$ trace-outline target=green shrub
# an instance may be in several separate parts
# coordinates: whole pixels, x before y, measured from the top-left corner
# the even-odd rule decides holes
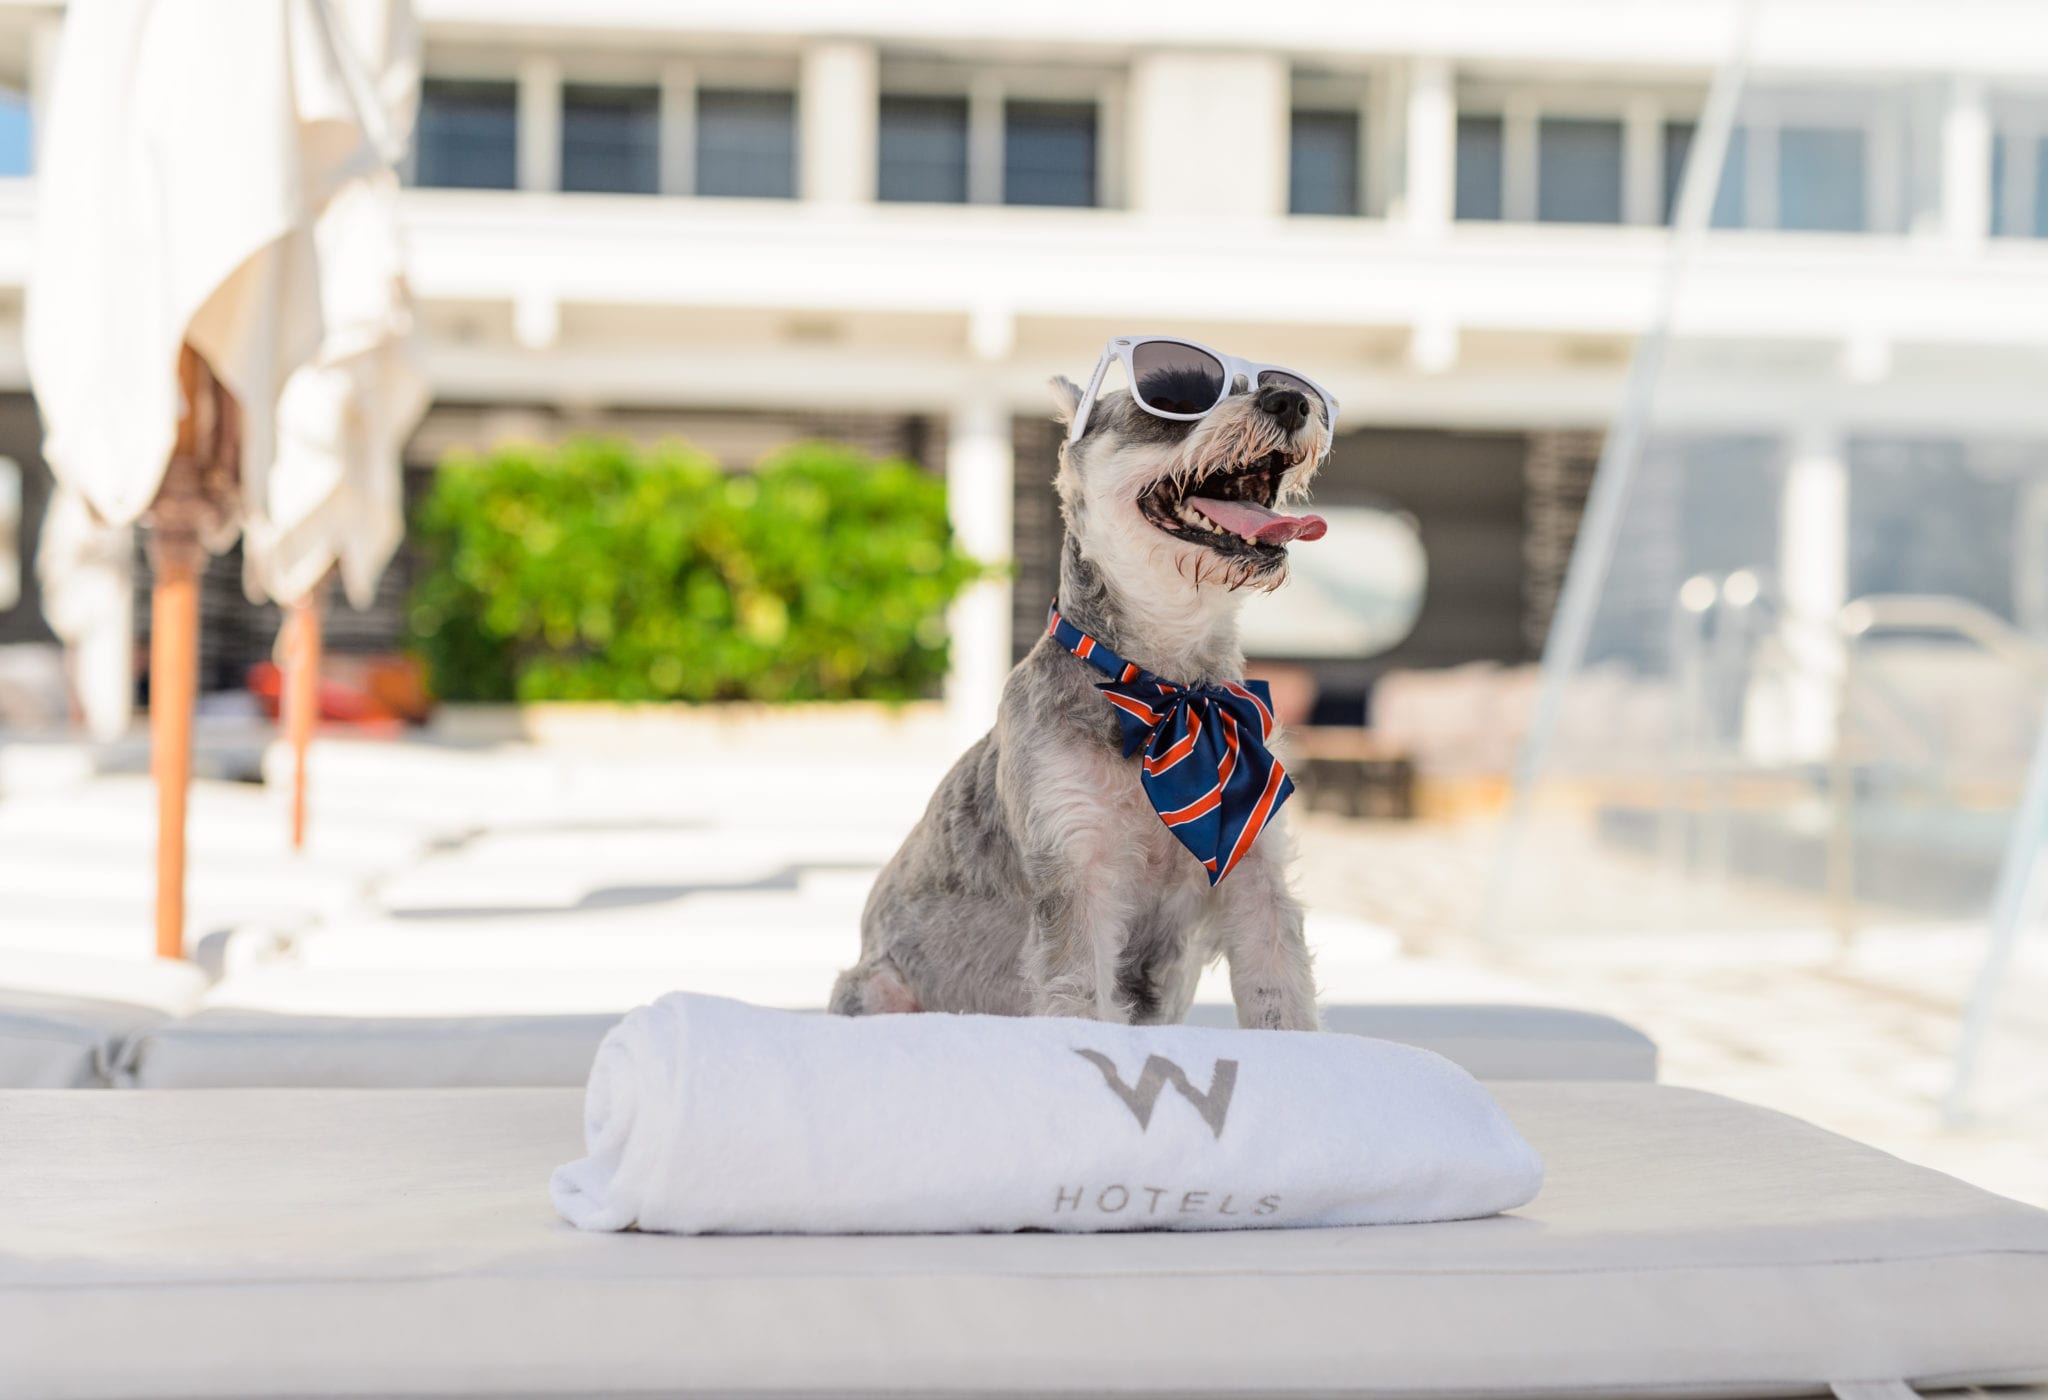
[[[847,445],[808,441],[771,456],[750,473],[729,473],[684,444],[645,450],[614,439],[580,439],[553,448],[511,446],[446,462],[418,513],[416,531],[429,567],[410,599],[409,628],[439,696],[452,700],[904,700],[931,694],[946,667],[945,608],[981,570],[951,543],[943,483],[904,460],[879,461]]]

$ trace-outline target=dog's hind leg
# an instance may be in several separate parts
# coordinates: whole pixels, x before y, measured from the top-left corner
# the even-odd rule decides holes
[[[828,1005],[830,1013],[844,1015],[912,1013],[922,1010],[915,995],[892,961],[885,956],[862,962],[840,974],[835,983]]]

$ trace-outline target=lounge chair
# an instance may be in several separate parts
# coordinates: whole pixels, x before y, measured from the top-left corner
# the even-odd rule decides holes
[[[1198,1235],[702,1238],[580,1234],[553,1216],[545,1191],[550,1167],[580,1153],[580,1093],[571,1089],[0,1092],[0,1395],[68,1397],[1113,1394],[1444,1396],[1902,1396],[1915,1389],[2048,1382],[2048,1216],[1781,1115],[1704,1093],[1643,1083],[1499,1082],[1496,1094],[1549,1164],[1544,1192],[1508,1217],[1440,1225]]]

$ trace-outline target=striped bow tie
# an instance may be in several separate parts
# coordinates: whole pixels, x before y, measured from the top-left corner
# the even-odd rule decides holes
[[[1172,834],[1203,863],[1212,887],[1232,871],[1295,788],[1283,765],[1267,746],[1273,727],[1269,688],[1262,680],[1216,686],[1183,686],[1165,680],[1123,660],[1061,616],[1055,602],[1049,614],[1048,635],[1110,678],[1097,685],[1118,715],[1127,759],[1142,750],[1141,779],[1147,796]]]

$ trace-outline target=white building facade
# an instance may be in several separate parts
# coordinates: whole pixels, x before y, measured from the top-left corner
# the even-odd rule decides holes
[[[1305,370],[1339,394],[1346,421],[1324,500],[1392,503],[1419,518],[1433,586],[1413,636],[1387,658],[1320,659],[1331,693],[1362,692],[1378,665],[1524,659],[1539,644],[1585,477],[1657,300],[1676,182],[1714,70],[1730,56],[1741,7],[1726,0],[1443,0],[1424,6],[1323,2],[1264,12],[1194,0],[1166,9],[1045,0],[1026,6],[772,0],[717,7],[675,0],[421,0],[428,74],[404,217],[436,407],[418,457],[511,431],[680,431],[735,462],[779,436],[835,430],[920,457],[947,476],[960,539],[981,557],[1017,560],[1014,579],[982,585],[955,618],[956,699],[981,714],[1050,588],[1046,377],[1085,374],[1110,334],[1167,331]],[[1678,309],[1687,338],[1727,350],[1673,385],[1664,420],[1780,443],[1814,509],[1787,536],[1836,538],[1850,527],[1835,490],[1858,434],[1952,428],[1961,403],[1986,430],[2047,439],[2048,223],[2048,31],[2033,0],[1783,0],[1763,6],[1751,53],[1770,81],[1747,102],[1710,236]],[[33,115],[62,32],[61,6],[10,2],[0,13],[0,270],[0,449],[22,464],[22,530],[39,506],[18,321],[34,210]],[[1822,547],[1787,586],[1847,598],[1847,550]],[[33,590],[0,580],[0,635],[32,633]]]

